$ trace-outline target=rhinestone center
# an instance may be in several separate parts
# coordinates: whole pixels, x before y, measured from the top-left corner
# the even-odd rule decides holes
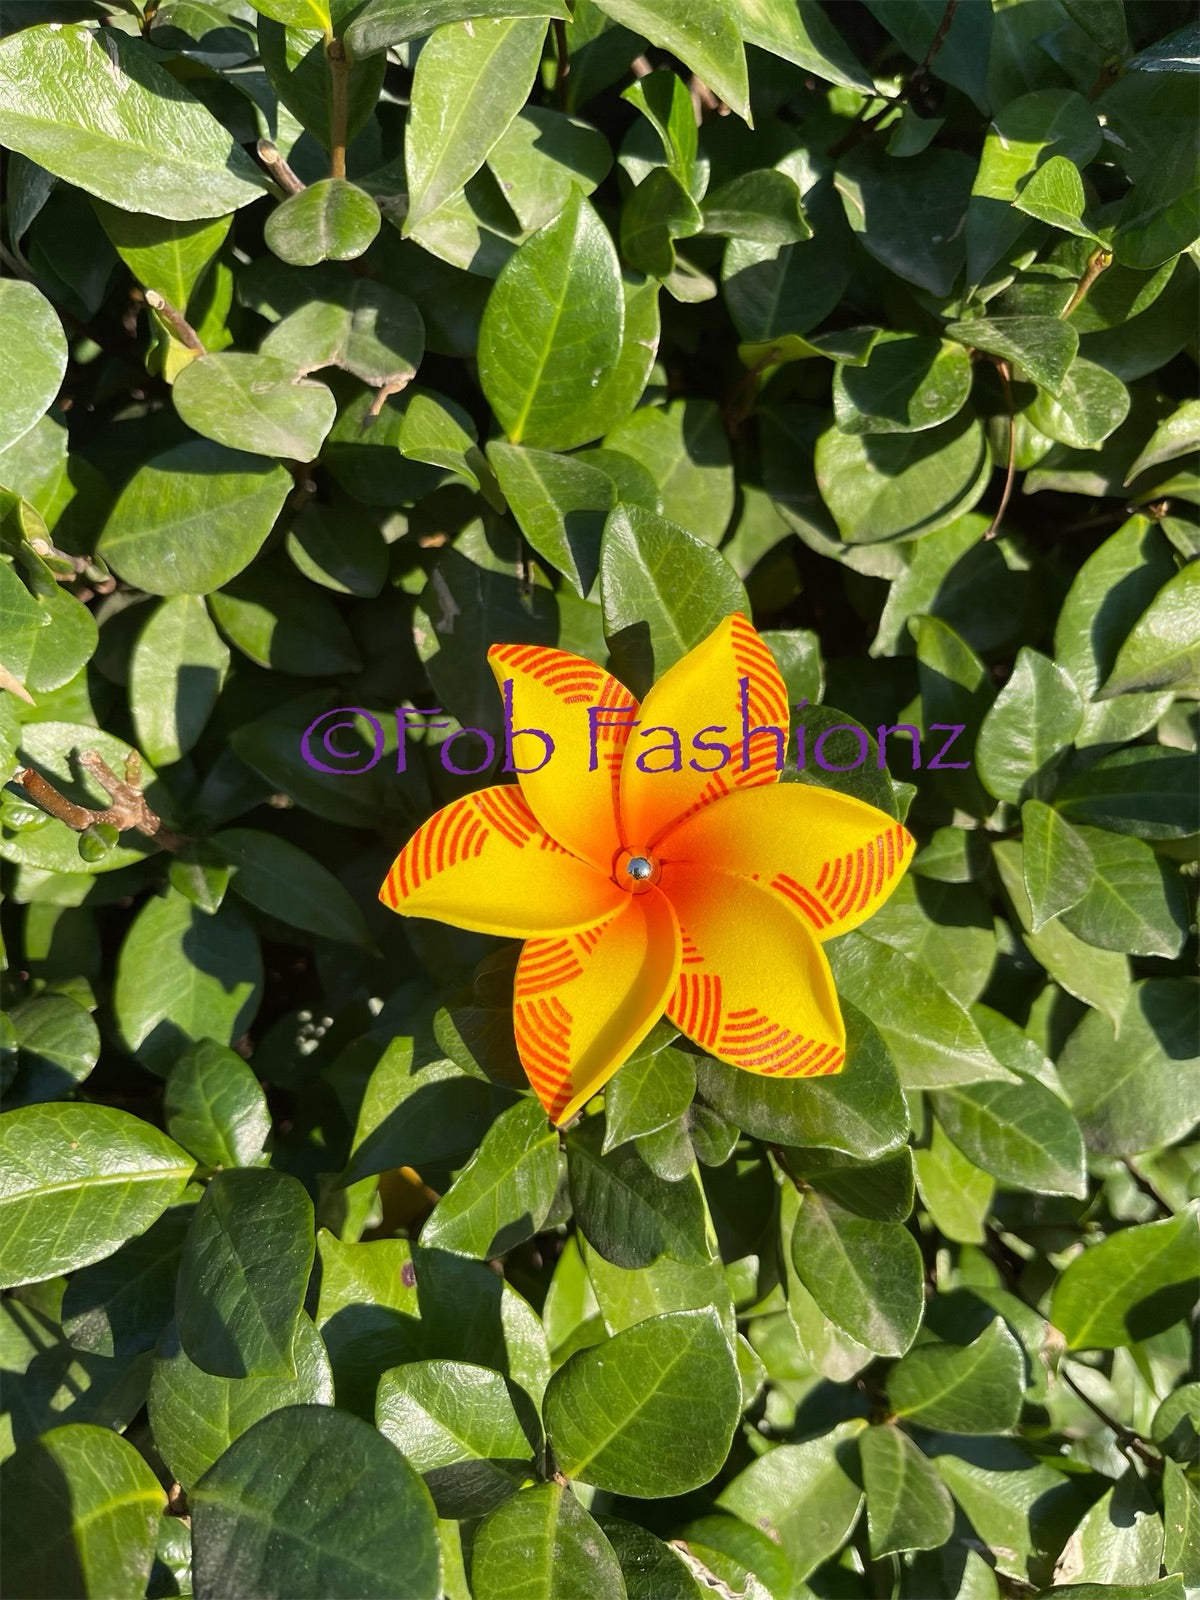
[[[638,881],[644,881],[652,875],[653,869],[652,862],[643,856],[634,856],[629,859],[625,869],[628,875]]]

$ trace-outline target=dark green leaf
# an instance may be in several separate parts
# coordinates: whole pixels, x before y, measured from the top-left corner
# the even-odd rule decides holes
[[[954,1524],[954,1507],[947,1488],[919,1449],[898,1428],[888,1425],[868,1429],[859,1439],[871,1554],[875,1559],[904,1550],[940,1548],[949,1538]]]
[[[364,254],[378,234],[382,222],[376,202],[363,190],[341,178],[327,178],[286,199],[269,217],[263,234],[275,256],[295,266],[312,266],[327,260],[352,260]]]
[[[1166,689],[1185,694],[1200,694],[1200,627],[1197,623],[1197,605],[1200,570],[1191,562],[1165,584],[1136,623],[1118,653],[1117,660],[1098,697],[1105,699],[1128,693]]]
[[[295,1342],[314,1252],[312,1204],[299,1181],[285,1174],[264,1169],[246,1168],[221,1172],[213,1178],[193,1218],[180,1269],[177,1317],[181,1344],[189,1359],[206,1372],[229,1378],[296,1376]]]
[[[1051,767],[1062,747],[1071,743],[1083,716],[1079,694],[1067,673],[1038,652],[1022,647],[1009,680],[984,719],[978,740],[977,757],[980,776],[991,795],[1016,804],[1027,792],[1045,791]]]
[[[1157,1333],[1188,1313],[1196,1300],[1200,1270],[1200,1240],[1195,1213],[1188,1212],[1168,1220],[1120,1230],[1075,1257],[1056,1284],[1049,1315],[1072,1349],[1105,1348],[1134,1344]]]
[[[930,533],[969,511],[984,491],[990,471],[982,425],[966,411],[958,418],[919,433],[862,437],[831,428],[818,439],[815,459],[818,487],[844,539],[851,544],[869,544]]]
[[[952,323],[945,330],[947,338],[956,340],[968,347],[1003,359],[1014,367],[1018,377],[1024,376],[1052,395],[1060,394],[1069,369],[1078,352],[1078,335],[1074,327],[1056,317],[1030,315],[976,319]]]
[[[364,1599],[395,1595],[398,1573],[411,1600],[435,1600],[440,1591],[440,1563],[434,1508],[419,1478],[393,1445],[362,1420],[327,1406],[296,1405],[274,1412],[243,1433],[198,1483],[190,1496],[193,1518],[193,1567],[197,1600],[215,1600],[233,1591],[252,1600],[310,1600],[350,1591]],[[304,1506],[303,1521],[296,1521],[296,1506]]]
[[[1078,356],[1071,365],[1055,395],[1040,392],[1028,408],[1028,418],[1042,434],[1076,449],[1095,449],[1117,429],[1129,413],[1130,395],[1124,384],[1104,368]]]
[[[641,406],[605,436],[605,448],[618,451],[647,467],[659,491],[662,515],[708,543],[719,544],[727,528],[734,504],[734,479],[728,443],[718,408],[710,401],[690,400],[663,406]]]
[[[253,829],[228,829],[212,836],[211,847],[232,869],[230,884],[235,894],[261,910],[294,927],[362,948],[371,948],[371,938],[355,900],[334,876],[310,855],[277,836]]]
[[[659,1043],[652,1034],[623,1065],[606,1089],[604,1150],[608,1151],[616,1146],[667,1127],[686,1112],[691,1104],[696,1084],[695,1058],[685,1052]]]
[[[603,1593],[607,1600],[626,1600],[626,1590],[617,1558],[595,1521],[579,1503],[568,1486],[551,1482],[525,1489],[489,1514],[478,1528],[473,1545],[471,1565],[471,1592],[476,1600],[558,1600],[559,1595]]]
[[[541,1230],[551,1209],[559,1179],[559,1138],[536,1099],[526,1097],[500,1115],[488,1131],[473,1158],[441,1200],[421,1232],[421,1245],[481,1259],[500,1257]]]
[[[323,676],[356,670],[362,664],[352,635],[330,597],[306,581],[280,556],[271,562],[258,564],[210,595],[211,610],[223,633],[249,658],[261,666],[300,676]]]
[[[834,417],[839,428],[847,434],[885,434],[922,432],[954,417],[965,403],[971,386],[970,360],[960,345],[919,336],[884,333],[874,342],[865,365],[836,365],[834,377]]]
[[[665,1181],[652,1172],[633,1145],[627,1144],[602,1154],[603,1126],[596,1118],[586,1120],[567,1136],[567,1164],[572,1204],[583,1235],[607,1260],[626,1268],[645,1267],[664,1254],[686,1265],[702,1265],[710,1258],[702,1193],[694,1176],[678,1183]]]
[[[415,373],[424,352],[425,339],[423,319],[413,302],[386,285],[358,277],[336,296],[307,302],[278,322],[263,341],[260,354],[288,363],[298,377],[327,366],[339,366],[376,389],[387,386],[398,388]]]
[[[0,283],[0,340],[9,352],[11,364],[0,405],[0,450],[5,450],[31,429],[56,398],[66,367],[67,350],[62,325],[50,304],[32,284],[9,278]]]
[[[1026,800],[1021,809],[1024,879],[1032,913],[1031,932],[1036,932],[1054,917],[1078,904],[1088,890],[1095,867],[1086,839],[1054,808],[1036,799]]]
[[[1153,840],[1180,838],[1200,831],[1200,809],[1193,781],[1195,764],[1188,755],[1152,746],[1140,745],[1114,752],[1066,781],[1056,797],[1056,809],[1069,820]],[[1121,702],[1105,702],[1113,708]]]
[[[597,0],[600,9],[619,23],[677,56],[740,116],[750,121],[750,107],[744,51],[737,27],[738,13],[729,0],[657,0],[654,5],[642,0]]]
[[[1070,1194],[1083,1199],[1087,1191],[1082,1134],[1072,1113],[1056,1095],[1041,1085],[1026,1079],[1018,1083],[991,1082],[944,1089],[932,1095],[934,1111],[945,1130],[973,1164],[1010,1185],[1042,1192]]]
[[[1062,914],[1062,922],[1074,935],[1102,948],[1146,955],[1174,956],[1180,952],[1186,937],[1188,918],[1186,895],[1177,872],[1171,863],[1159,860],[1149,846],[1135,838],[1088,827],[1077,829],[1087,846],[1093,862],[1093,876],[1087,892],[1077,904]]]
[[[20,1070],[11,1094],[6,1094],[6,1106],[63,1097],[89,1076],[99,1058],[100,1038],[96,1024],[89,1012],[66,994],[49,994],[32,997],[14,1006],[9,1014],[14,1030]]]
[[[179,414],[195,431],[227,447],[248,449],[253,455],[282,456],[307,463],[316,457],[336,417],[336,403],[325,385],[297,379],[288,363],[266,356],[228,354],[206,355],[189,363],[177,380],[172,394]]]
[[[156,607],[135,641],[129,665],[131,707],[140,747],[154,764],[162,767],[178,760],[192,749],[202,733],[221,690],[230,661],[230,652],[214,628],[203,601],[193,594],[179,594]]]
[[[582,598],[590,592],[598,573],[604,520],[616,500],[616,488],[609,475],[579,458],[523,448],[495,440],[487,446],[487,457],[496,473],[501,488],[526,538],[539,555],[567,578]]]
[[[831,1322],[877,1353],[900,1355],[911,1345],[921,1321],[923,1306],[921,1253],[914,1238],[901,1224],[876,1221],[856,1216],[814,1192],[804,1197],[791,1238],[791,1258],[801,1281]]]

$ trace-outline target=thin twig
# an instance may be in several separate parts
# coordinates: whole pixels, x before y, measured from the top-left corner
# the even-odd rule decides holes
[[[167,829],[145,799],[141,789],[141,759],[135,750],[127,758],[124,778],[118,778],[96,750],[76,752],[78,766],[95,778],[113,803],[105,809],[90,808],[73,803],[39,773],[29,768],[19,769],[13,778],[42,809],[81,834],[96,824],[110,824],[120,832],[133,829],[150,838],[166,850],[176,852],[190,841]]]
[[[1113,258],[1111,252],[1101,245],[1089,258],[1086,269],[1075,290],[1060,316],[1060,320],[1067,320],[1085,297],[1100,274],[1110,266]]]
[[[346,154],[348,119],[348,87],[349,61],[341,40],[329,39],[325,47],[331,75],[331,93],[330,120],[331,126],[330,177],[344,179],[346,175]]]
[[[198,355],[206,354],[205,348],[199,337],[180,311],[174,307],[157,291],[150,289],[145,291],[145,302],[166,322],[182,343]]]
[[[1067,1385],[1114,1435],[1118,1449],[1125,1455],[1134,1454],[1146,1465],[1157,1471],[1161,1471],[1162,1463],[1159,1456],[1147,1448],[1138,1435],[1115,1420],[1095,1401],[1086,1392],[1071,1376],[1064,1364],[1057,1373]]]
[[[953,22],[959,0],[946,0],[944,12],[923,59],[911,72],[895,97],[886,101],[883,107],[869,118],[857,120],[846,134],[830,148],[827,154],[832,159],[838,159],[871,133],[890,111],[900,108],[909,98],[918,85],[926,78],[945,41]]]
[[[290,196],[302,192],[306,186],[289,165],[272,141],[260,138],[255,147],[260,160],[268,169],[279,184]]]
[[[1009,503],[1015,478],[1015,420],[1010,367],[1008,362],[1001,358],[992,358],[1002,383],[1006,405],[1008,426],[1008,446],[1005,482],[1000,503],[990,525],[982,537],[986,541],[994,539],[999,529]]]

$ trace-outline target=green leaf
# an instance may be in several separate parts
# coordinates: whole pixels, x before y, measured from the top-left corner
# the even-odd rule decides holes
[[[1195,1585],[1200,1579],[1200,1492],[1175,1462],[1169,1459],[1164,1462],[1164,1507],[1165,1543],[1161,1562],[1170,1570],[1181,1572],[1186,1584]]]
[[[471,20],[482,15],[493,18],[508,17],[552,17],[568,19],[568,8],[558,0],[418,0],[369,0],[357,9],[345,30],[345,41],[357,58],[429,33],[447,24]]]
[[[1077,830],[1089,849],[1093,864],[1093,876],[1087,892],[1075,906],[1062,914],[1062,922],[1074,935],[1102,948],[1140,955],[1174,956],[1180,953],[1187,934],[1189,917],[1185,889],[1173,864],[1159,859],[1150,847],[1135,838],[1085,826]]]
[[[1035,170],[1012,203],[1019,211],[1059,229],[1100,244],[1100,238],[1082,221],[1086,203],[1083,185],[1077,166],[1066,157],[1057,155],[1051,157]]]
[[[625,1268],[645,1267],[664,1254],[686,1265],[704,1266],[711,1253],[706,1233],[704,1203],[696,1178],[671,1183],[654,1174],[631,1143],[602,1154],[603,1129],[593,1117],[571,1131],[567,1139],[567,1165],[572,1205],[583,1236],[605,1259]]]
[[[514,19],[494,16],[440,26],[421,51],[414,74],[405,149],[409,207],[405,228],[407,232],[455,194],[478,170],[527,100],[541,54],[546,27],[543,17]]]
[[[357,509],[309,503],[297,515],[289,528],[286,540],[287,553],[298,570],[307,578],[336,593],[351,594],[361,598],[375,598],[382,589],[387,575],[388,549],[377,527]]]
[[[211,610],[224,635],[258,665],[299,676],[323,676],[355,670],[362,664],[352,634],[329,596],[306,581],[280,556],[242,573],[209,596]]]
[[[1002,359],[1015,368],[1017,377],[1024,376],[1053,396],[1060,395],[1069,370],[1077,355],[1079,343],[1078,333],[1072,325],[1054,316],[1017,315],[952,322],[944,330],[947,339],[955,340],[970,349],[979,350]]]
[[[604,1151],[669,1126],[686,1113],[692,1102],[696,1084],[695,1058],[683,1051],[656,1042],[653,1033],[622,1066],[606,1088]]]
[[[685,1564],[685,1556],[677,1544],[666,1544],[637,1524],[602,1515],[599,1519],[600,1528],[617,1555],[625,1581],[628,1600],[707,1600],[698,1578],[692,1575],[693,1563]]]
[[[191,298],[230,231],[232,216],[186,221],[167,219],[124,210],[103,200],[93,200],[93,208],[116,251],[142,286],[159,294],[175,309],[185,314]]]
[[[173,1315],[179,1259],[190,1218],[191,1206],[186,1203],[171,1207],[145,1232],[137,1235],[101,1261],[72,1273],[62,1297],[62,1332],[77,1352],[82,1351],[106,1358],[135,1356],[152,1349]],[[145,1388],[138,1389],[138,1405],[145,1401]],[[77,1420],[105,1420],[98,1416],[82,1417]]]
[[[902,1145],[908,1136],[908,1116],[892,1059],[879,1031],[854,1004],[843,1002],[843,1015],[847,1031],[847,1062],[841,1074],[817,1079],[771,1079],[735,1069],[707,1056],[697,1062],[697,1079],[700,1095],[725,1118],[756,1138],[789,1146],[821,1146],[864,1160],[876,1160]]]
[[[272,1126],[265,1094],[249,1066],[235,1052],[210,1040],[202,1040],[178,1060],[169,1073],[164,1096],[164,1113],[170,1135],[203,1165],[211,1168],[257,1166],[263,1159],[263,1148]]]
[[[5,450],[28,432],[53,403],[61,385],[67,365],[67,347],[62,325],[52,307],[33,284],[13,279],[0,281],[0,342],[9,353],[9,369],[0,403],[0,450]]]
[[[5,1095],[7,1109],[24,1103],[54,1099],[67,1094],[87,1078],[96,1065],[100,1051],[100,1035],[89,1011],[65,994],[34,995],[13,1007],[8,1014],[14,1029],[19,1066],[13,1089]]]
[[[622,259],[632,268],[663,280],[670,279],[678,264],[674,248],[674,240],[691,236],[701,231],[702,219],[694,200],[673,174],[664,167],[654,167],[629,195],[621,212],[620,241]]]
[[[606,140],[597,130],[586,123],[546,108],[526,105],[488,154],[487,165],[523,230],[531,232],[553,219],[569,201],[576,186],[589,195],[607,175],[612,163],[612,153]]]
[[[811,238],[812,231],[805,219],[799,190],[794,179],[784,172],[763,168],[740,174],[706,197],[703,205],[704,233],[733,236],[778,246]]]
[[[832,83],[868,92],[873,88],[872,82],[843,38],[821,8],[810,0],[800,0],[796,7],[786,0],[759,0],[753,5],[744,7],[740,25],[744,40]]]
[[[1022,646],[1009,679],[983,721],[977,745],[977,763],[980,777],[991,795],[1016,804],[1028,793],[1046,792],[1054,763],[1062,748],[1071,742],[1082,721],[1082,705],[1077,689],[1067,673],[1048,658]]]
[[[983,493],[991,472],[982,424],[966,411],[959,417],[922,432],[862,437],[831,427],[817,439],[815,461],[818,488],[844,539],[854,545],[921,536],[942,527],[969,511]]]
[[[692,399],[663,406],[641,406],[605,436],[604,448],[620,452],[647,467],[659,491],[662,516],[712,545],[721,543],[733,511],[735,488],[729,445],[717,406],[711,401]]]
[[[227,1378],[211,1374],[191,1361],[181,1346],[177,1330],[173,1325],[164,1337],[156,1359],[147,1404],[155,1442],[170,1470],[187,1493],[239,1436],[263,1418],[292,1405],[334,1405],[333,1375],[324,1346],[308,1316],[300,1317],[293,1349],[296,1376]]]
[[[602,1593],[607,1600],[626,1600],[626,1589],[617,1557],[595,1522],[566,1485],[550,1482],[527,1488],[490,1513],[477,1529],[472,1550],[470,1591],[475,1600],[557,1600],[560,1595]]]
[[[1036,932],[1054,917],[1078,904],[1087,892],[1094,872],[1094,861],[1084,835],[1071,826],[1057,810],[1036,799],[1030,799],[1021,806],[1024,879],[1032,913],[1031,932]]]
[[[971,1164],[948,1137],[934,1118],[928,1148],[916,1148],[913,1152],[917,1189],[934,1225],[945,1238],[964,1245],[984,1243],[984,1222],[994,1198],[994,1183],[991,1177]]]
[[[333,145],[333,75],[327,51],[327,30],[316,14],[308,17],[309,26],[286,26],[260,13],[257,23],[259,54],[270,85],[280,103],[328,151]],[[372,118],[383,82],[387,63],[383,56],[359,60],[357,52],[346,75],[346,138],[351,141]],[[320,178],[323,170],[318,163],[314,175]]]
[[[287,924],[330,939],[368,949],[372,948],[372,941],[358,904],[332,873],[304,851],[280,837],[255,829],[228,829],[215,834],[210,841],[212,849],[233,869],[230,885],[235,893],[252,905]]]
[[[125,1112],[98,1105],[46,1103],[0,1114],[0,1286],[41,1281],[110,1256],[125,1240],[145,1231],[181,1194],[195,1166],[189,1155],[157,1129]]]
[[[119,208],[182,220],[222,216],[259,198],[266,181],[224,127],[160,63],[153,47],[119,32],[53,23],[12,33],[0,46],[0,140],[58,176]]]
[[[202,599],[188,593],[171,597],[155,608],[135,641],[129,663],[130,704],[139,746],[156,766],[167,766],[187,755],[199,739],[222,689],[231,655],[212,623]]]
[[[530,238],[504,267],[488,300],[480,332],[479,367],[483,390],[511,442],[556,449],[566,449],[595,437],[587,422],[592,393],[617,362],[624,335],[624,314],[618,294],[619,268],[612,242],[598,215],[578,192],[558,216]]]
[[[325,385],[296,378],[288,364],[270,357],[229,353],[203,356],[189,363],[177,379],[172,394],[180,417],[198,433],[232,449],[245,448],[255,455],[282,456],[305,462],[315,459],[336,417],[336,403]]]
[[[399,1365],[382,1375],[376,1406],[376,1425],[423,1477],[441,1518],[479,1517],[509,1498],[532,1472],[532,1448],[513,1405],[508,1386],[500,1374],[462,1362],[435,1360]]]
[[[889,272],[936,297],[948,297],[965,259],[965,217],[976,163],[960,151],[935,147],[903,160],[860,155],[840,165],[834,180],[843,200],[846,218],[866,252]]]
[[[617,361],[607,373],[601,373],[598,383],[574,398],[572,434],[558,448],[571,448],[576,443],[599,438],[635,410],[645,391],[657,356],[660,333],[658,302],[659,284],[654,280],[641,278],[636,274],[623,275],[624,332]],[[618,477],[619,498],[629,496]]]
[[[294,266],[312,266],[327,260],[340,261],[353,260],[364,254],[380,231],[381,219],[377,204],[365,191],[342,178],[326,178],[289,197],[269,216],[264,231],[265,242],[276,256]]]
[[[1073,1259],[1055,1284],[1049,1318],[1064,1336],[1070,1349],[1111,1348],[1139,1343],[1188,1315],[1196,1300],[1200,1241],[1195,1212],[1190,1211],[1165,1221],[1126,1228],[1112,1234]]]
[[[338,292],[303,304],[276,323],[263,342],[259,354],[287,363],[298,377],[327,366],[338,366],[374,388],[400,387],[413,376],[424,354],[425,332],[421,315],[412,301],[388,286],[358,277]]]
[[[1129,391],[1120,380],[1104,368],[1079,356],[1073,361],[1056,395],[1040,392],[1027,408],[1028,420],[1044,435],[1072,448],[1088,450],[1097,449],[1126,420],[1131,404]]]
[[[728,1343],[732,1346],[737,1334],[733,1298],[722,1262],[715,1258],[702,1265],[684,1265],[664,1255],[644,1268],[625,1269],[610,1263],[582,1239],[582,1259],[586,1265],[587,1279],[595,1293],[590,1304],[598,1306],[604,1330],[613,1335],[667,1312],[715,1308],[720,1315]],[[599,1333],[589,1343],[599,1342]]]
[[[1121,695],[1111,701],[1094,702],[1094,693],[1111,673],[1129,630],[1175,571],[1170,545],[1148,517],[1132,517],[1082,564],[1062,605],[1054,635],[1054,656],[1073,678],[1085,702],[1082,728],[1074,739],[1080,747],[1132,739],[1155,724],[1171,702],[1163,693]]]
[[[312,1204],[301,1183],[286,1174],[261,1168],[243,1168],[219,1172],[212,1180],[194,1214],[180,1269],[177,1314],[180,1342],[189,1358],[206,1372],[230,1378],[296,1376],[294,1346],[315,1249]]]
[[[1200,817],[1194,782],[1194,763],[1188,755],[1155,746],[1138,745],[1117,750],[1066,781],[1056,797],[1056,810],[1074,823],[1087,824],[1149,840],[1179,839],[1200,831]],[[1105,702],[1106,707],[1114,708],[1121,702]]]
[[[920,1450],[895,1426],[887,1425],[868,1428],[858,1439],[866,1497],[870,1550],[874,1559],[906,1550],[941,1548],[949,1538],[954,1524],[954,1506],[947,1488]]]
[[[197,1600],[216,1600],[232,1591],[251,1600],[309,1600],[348,1592],[364,1598],[395,1595],[398,1573],[411,1600],[435,1600],[440,1592],[440,1558],[434,1509],[420,1479],[392,1444],[365,1422],[330,1406],[298,1405],[273,1412],[240,1436],[192,1490],[193,1567]]]
[[[734,612],[749,612],[749,604],[740,581],[724,557],[683,528],[637,506],[619,503],[607,519],[601,550],[600,579],[605,631],[617,670],[634,691],[639,693],[710,633],[720,620]]]
[[[1108,1584],[1151,1582],[1157,1578],[1164,1554],[1164,1529],[1148,1491],[1131,1467],[1088,1511],[1071,1536],[1056,1567],[1056,1574],[1066,1578],[1087,1578]]]
[[[596,0],[599,9],[620,24],[680,58],[702,80],[747,123],[751,122],[749,94],[744,51],[737,26],[738,11],[726,0],[634,0]]]
[[[542,1230],[556,1194],[559,1174],[559,1137],[536,1099],[524,1098],[497,1117],[473,1157],[438,1204],[421,1233],[422,1245],[484,1260],[499,1257]]]
[[[153,1562],[158,1529],[167,1499],[151,1468],[130,1442],[104,1427],[69,1423],[30,1441],[0,1468],[0,1520],[5,1546],[5,1589],[15,1595],[108,1595],[145,1593]]]
[[[673,1312],[646,1320],[597,1346],[575,1352],[549,1381],[544,1410],[547,1434],[561,1471],[612,1492],[647,1500],[685,1493],[713,1479],[727,1455],[740,1409],[741,1391],[733,1356],[719,1319],[712,1309]],[[657,1441],[671,1439],[671,1452],[664,1452]]]
[[[932,971],[905,952],[860,930],[843,936],[829,946],[829,956],[839,990],[870,1019],[884,1041],[905,1089],[935,1089],[948,1085],[1010,1078],[963,1004],[940,983]]]
[[[942,1090],[932,1095],[933,1110],[947,1133],[973,1164],[1009,1185],[1039,1192],[1067,1194],[1083,1199],[1087,1192],[1083,1138],[1073,1114],[1057,1095],[1040,1084],[1026,1079],[1019,1083],[984,1083]]]
[[[140,909],[121,946],[113,995],[114,1014],[126,1046],[152,1071],[164,1074],[184,1046],[206,1036],[226,1045],[239,1038],[256,1013],[262,985],[262,965],[256,936],[237,909],[228,903],[209,916],[173,889],[163,897],[152,898]]]
[[[862,1489],[843,1469],[846,1442],[860,1437],[866,1424],[857,1420],[841,1423],[805,1443],[779,1445],[750,1464],[723,1489],[716,1504],[764,1533],[789,1559],[797,1580],[802,1580],[841,1548],[858,1518],[863,1501]]]
[[[203,440],[192,440],[150,457],[134,473],[113,506],[97,551],[129,583],[151,594],[203,594],[224,584],[250,563],[268,535],[294,482],[281,465]]]
[[[884,332],[876,339],[864,365],[835,365],[833,394],[835,422],[844,433],[859,435],[923,432],[949,420],[959,412],[967,400],[972,380],[970,360],[960,344],[914,335]]]
[[[1155,979],[1128,987],[1122,992],[1123,1007],[1111,1018],[1095,1014],[1085,1016],[1067,1042],[1059,1061],[1062,1080],[1091,1149],[1101,1155],[1130,1156],[1179,1140],[1200,1117],[1200,1055],[1196,1048],[1196,991],[1185,979]]]
[[[1025,1359],[1019,1342],[1001,1318],[997,1316],[972,1343],[964,1347],[936,1342],[919,1345],[893,1367],[887,1377],[888,1402],[895,1415],[925,1427],[951,1433],[990,1434],[1015,1428],[1021,1411],[1025,1382]]]
[[[800,1280],[832,1323],[878,1354],[899,1355],[908,1349],[916,1335],[923,1314],[923,1271],[919,1247],[904,1225],[857,1217],[814,1191],[804,1196],[791,1237],[791,1259]]]
[[[1127,472],[1125,483],[1129,484],[1142,473],[1179,457],[1200,449],[1200,401],[1185,400],[1156,429]]]
[[[481,489],[494,509],[502,512],[507,508],[490,469],[477,444],[474,424],[469,414],[454,402],[432,392],[416,391],[409,396],[398,441],[402,453],[410,458],[443,467],[461,477],[475,490]]]
[[[1036,934],[1025,933],[1024,938],[1032,955],[1066,991],[1094,1007],[1113,1022],[1119,1017],[1129,987],[1129,967],[1125,957],[1114,952],[1101,951],[1074,936],[1057,918],[1053,918]],[[1002,841],[993,845],[993,857],[1004,889],[1012,901],[1022,928],[1028,930],[1033,918],[1023,875],[1023,850],[1016,841]]]
[[[621,98],[633,105],[645,116],[659,137],[668,170],[685,193],[691,197],[694,179],[694,165],[698,151],[698,137],[694,107],[685,81],[671,69],[660,69],[638,77],[622,92]]]
[[[1197,621],[1197,605],[1200,598],[1200,571],[1195,563],[1188,563],[1162,587],[1134,626],[1119,651],[1114,666],[1098,697],[1107,700],[1121,694],[1169,689],[1177,694],[1200,695],[1200,625]]]
[[[1055,1585],[1053,1591],[1043,1590],[1042,1596],[1053,1594],[1057,1600],[1096,1600],[1187,1600],[1182,1575],[1176,1574],[1146,1583],[1122,1584],[1086,1583]]]
[[[1168,1395],[1155,1412],[1152,1427],[1152,1437],[1162,1452],[1176,1461],[1185,1462],[1200,1460],[1200,1383],[1185,1383]]]
[[[582,598],[590,592],[599,570],[600,547],[605,518],[616,500],[616,486],[607,474],[580,458],[525,448],[494,440],[487,445],[487,457],[497,475],[501,489],[530,546],[552,567],[563,574]]]

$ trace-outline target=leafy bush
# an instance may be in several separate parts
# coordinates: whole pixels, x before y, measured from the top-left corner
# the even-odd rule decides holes
[[[83,0],[8,7],[0,57],[0,136],[8,150],[0,317],[2,854],[9,872],[0,1206],[4,1594],[535,1600],[1083,1595],[1180,1600],[1200,1584],[1200,1392],[1191,1363],[1200,1182],[1194,971],[1196,701],[1200,688],[1194,24],[1183,0],[573,0]],[[735,610],[754,616],[797,704],[792,757],[839,729],[789,780],[831,784],[907,821],[921,847],[910,874],[866,927],[829,943],[852,1046],[840,1076],[779,1081],[728,1068],[663,1024],[562,1137],[530,1095],[513,1046],[511,944],[389,914],[375,896],[395,852],[433,810],[491,780],[471,771],[503,725],[485,652],[493,642],[554,644],[611,668],[638,693]]]

